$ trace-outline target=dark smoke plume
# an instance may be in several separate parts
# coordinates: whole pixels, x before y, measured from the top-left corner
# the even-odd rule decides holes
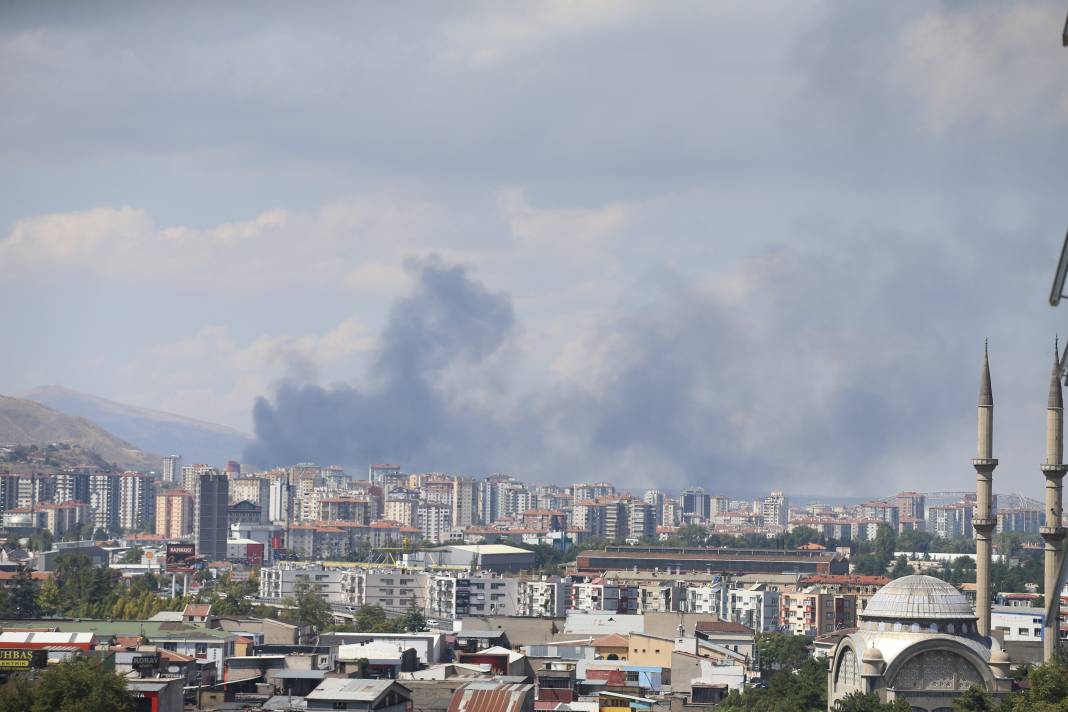
[[[499,350],[513,329],[515,320],[509,296],[490,292],[481,284],[470,279],[463,268],[432,261],[421,266],[413,293],[393,305],[364,388],[340,385],[327,389],[314,385],[281,385],[272,403],[263,397],[257,400],[253,413],[256,439],[246,452],[247,460],[267,466],[307,461],[362,465],[377,461],[432,462],[428,456],[455,449],[474,450],[470,441],[477,418],[465,419],[453,410],[452,396],[442,384],[451,368],[476,366]]]

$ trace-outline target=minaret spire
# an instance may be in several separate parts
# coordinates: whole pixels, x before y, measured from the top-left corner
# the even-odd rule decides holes
[[[1065,529],[1061,526],[1062,518],[1062,494],[1063,478],[1068,468],[1063,462],[1063,398],[1060,381],[1059,344],[1055,339],[1053,367],[1050,379],[1047,407],[1046,459],[1041,468],[1045,477],[1045,525],[1039,530],[1045,542],[1044,553],[1044,593],[1046,609],[1046,618],[1043,625],[1043,659],[1046,663],[1053,659],[1058,641],[1060,610],[1058,585]]]
[[[991,591],[990,580],[992,536],[997,521],[992,508],[992,474],[999,461],[993,457],[993,399],[989,363],[988,344],[984,341],[984,354],[978,401],[978,433],[977,453],[972,463],[977,475],[977,496],[973,519],[977,547],[976,608],[978,632],[983,636],[988,636],[990,632]]]

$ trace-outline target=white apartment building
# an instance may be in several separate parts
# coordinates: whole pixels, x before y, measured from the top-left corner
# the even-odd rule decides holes
[[[531,617],[547,617],[551,618],[562,617],[566,615],[571,585],[570,578],[563,578],[542,576],[540,579],[520,580],[518,587],[517,602],[517,615]]]
[[[1044,608],[1022,607],[993,606],[991,612],[991,631],[997,630],[1001,632],[1005,641],[1024,642],[1033,642],[1042,640],[1042,626],[1045,616]]]
[[[450,505],[426,502],[419,505],[416,511],[417,522],[416,527],[420,529],[424,539],[434,543],[443,543],[449,540],[452,527],[452,510]]]
[[[694,613],[711,614],[725,620],[728,609],[728,586],[721,581],[696,585],[687,585],[685,607],[686,612]]]
[[[570,610],[588,612],[608,611],[613,613],[634,614],[638,613],[638,589],[614,581],[598,579],[592,581],[573,583],[571,589]]]
[[[502,577],[485,571],[471,576],[453,576],[442,574],[430,576],[427,583],[427,615],[432,618],[451,620],[468,616],[484,616],[489,615],[512,616],[519,615],[519,579],[512,577]]]
[[[416,516],[418,505],[418,501],[410,498],[396,498],[392,499],[386,499],[384,507],[384,519],[397,522],[407,526],[414,526],[416,520]]]
[[[773,492],[764,498],[761,504],[760,512],[764,518],[764,522],[768,526],[786,527],[789,519],[789,502],[787,497],[781,492]]]
[[[768,589],[759,583],[748,588],[730,590],[729,595],[729,620],[746,626],[758,633],[763,632],[774,632],[780,630],[780,592]]]
[[[427,608],[427,573],[399,569],[386,569],[382,570],[348,570],[343,572],[341,578],[341,589],[345,604],[357,607],[365,605],[379,606],[391,614],[402,613],[413,607],[423,610]]]
[[[260,568],[260,598],[277,601],[295,594],[299,583],[306,580],[314,584],[320,593],[329,603],[348,604],[342,584],[343,571],[325,568],[320,565],[311,564],[307,565],[294,562],[279,562],[273,566]]]

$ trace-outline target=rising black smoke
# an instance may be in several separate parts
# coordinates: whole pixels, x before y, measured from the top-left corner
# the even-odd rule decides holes
[[[360,388],[342,385],[328,389],[313,385],[281,384],[272,402],[258,398],[253,413],[256,439],[245,454],[250,462],[274,464],[310,461],[365,465],[376,461],[431,462],[445,451],[475,452],[471,439],[482,418],[480,413],[458,413],[452,394],[442,385],[452,367],[476,367],[499,350],[514,328],[514,315],[509,296],[492,292],[470,278],[463,268],[431,261],[420,266],[414,291],[394,304],[370,368],[366,385]]]
[[[516,322],[508,295],[491,292],[462,269],[431,262],[422,267],[413,291],[394,305],[365,386],[332,388],[283,386],[271,401],[259,399],[253,411],[257,438],[247,459],[265,466],[308,460],[361,468],[376,460],[400,461],[406,468],[484,473],[503,470],[528,480],[566,482],[604,477],[629,487],[701,485],[731,494],[783,486],[795,492],[868,493],[881,487],[962,488],[974,480],[967,463],[973,444],[973,409],[983,337],[990,335],[998,393],[999,450],[1009,456],[1030,447],[1028,387],[1034,379],[1041,405],[1047,338],[1041,291],[1029,266],[1045,257],[1042,241],[973,232],[936,241],[882,234],[823,234],[804,244],[767,251],[719,280],[700,281],[677,274],[661,274],[641,285],[640,298],[613,308],[578,342],[596,354],[566,378],[551,378],[523,390],[485,377],[509,368]],[[994,267],[1015,278],[977,290],[977,278]],[[483,385],[475,398],[454,377],[460,370]]]

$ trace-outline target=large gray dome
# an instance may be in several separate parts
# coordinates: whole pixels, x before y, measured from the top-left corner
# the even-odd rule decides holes
[[[974,620],[976,617],[971,605],[960,591],[950,584],[937,578],[924,575],[910,575],[895,580],[884,586],[875,593],[860,616],[861,620],[883,620],[890,619],[916,621],[933,620]]]

